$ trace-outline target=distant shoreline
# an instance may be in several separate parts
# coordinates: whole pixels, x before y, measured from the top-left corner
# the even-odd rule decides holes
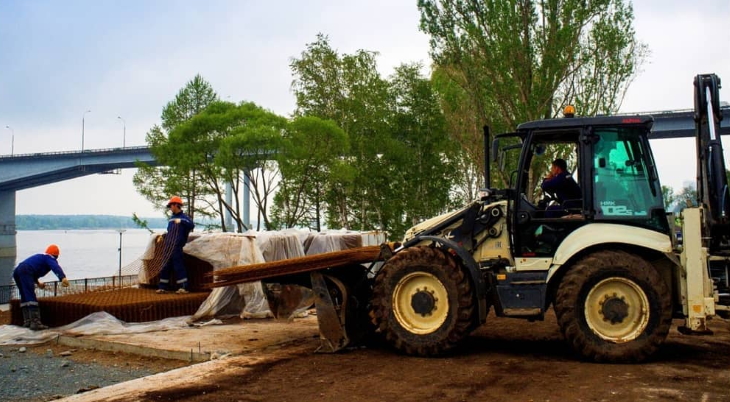
[[[16,215],[16,230],[89,230],[110,229],[114,230],[125,229],[144,229],[135,223],[131,216],[99,215]],[[163,217],[157,217],[153,218],[139,218],[143,221],[146,221],[147,225],[150,229],[163,229],[167,227],[167,218]]]

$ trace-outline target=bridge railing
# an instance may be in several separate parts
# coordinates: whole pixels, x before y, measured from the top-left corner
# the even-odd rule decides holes
[[[125,275],[123,276],[116,276],[92,278],[69,280],[69,287],[63,287],[59,281],[49,282],[45,283],[45,289],[36,288],[36,294],[38,298],[45,297],[50,297],[91,292],[91,291],[108,290],[136,285],[138,282],[138,275]],[[20,299],[19,291],[16,284],[8,285],[0,286],[0,304],[7,304],[12,299]]]
[[[113,148],[87,149],[82,151],[78,150],[72,151],[55,151],[51,152],[29,153],[8,155],[10,154],[0,155],[0,159],[4,159],[35,158],[45,156],[74,155],[72,154],[102,154],[121,151],[133,151],[148,150],[150,147],[146,146],[129,146]]]

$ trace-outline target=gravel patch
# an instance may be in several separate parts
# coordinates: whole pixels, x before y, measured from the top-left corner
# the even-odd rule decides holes
[[[47,401],[146,376],[171,369],[184,364],[176,363],[161,366],[157,361],[151,363],[143,358],[131,358],[107,352],[77,350],[47,345],[35,346],[0,346],[0,401]]]

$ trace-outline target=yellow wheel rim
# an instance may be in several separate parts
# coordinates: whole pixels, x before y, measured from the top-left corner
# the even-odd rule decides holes
[[[644,291],[634,282],[625,278],[614,277],[603,280],[594,286],[587,296],[584,311],[587,324],[596,335],[605,340],[616,343],[628,342],[637,338],[647,327],[650,314],[650,308],[648,299]]]
[[[395,287],[392,300],[393,312],[400,325],[410,332],[421,335],[433,333],[445,322],[448,315],[448,293],[441,281],[434,275],[424,272],[413,272],[403,277]]]

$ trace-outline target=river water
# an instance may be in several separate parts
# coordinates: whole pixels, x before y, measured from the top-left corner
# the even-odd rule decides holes
[[[16,236],[17,254],[17,260],[15,265],[31,255],[44,252],[45,248],[50,244],[57,244],[60,249],[60,256],[58,261],[69,279],[78,279],[111,276],[118,275],[120,264],[120,235],[119,230],[50,230],[18,231]],[[121,236],[121,264],[122,268],[140,258],[145,250],[150,237],[150,232],[144,229],[126,229]],[[58,280],[53,273],[49,273],[42,281],[53,281]],[[165,229],[159,229],[155,232],[163,233]]]

